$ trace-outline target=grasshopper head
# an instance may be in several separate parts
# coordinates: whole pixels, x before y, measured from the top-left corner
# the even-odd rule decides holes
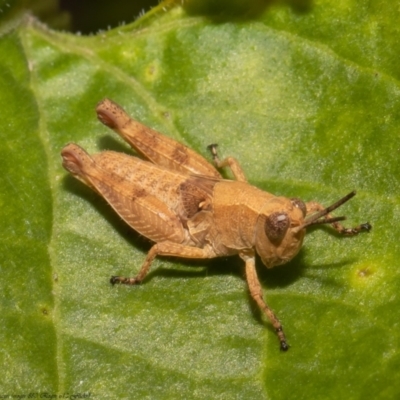
[[[356,192],[353,191],[348,194],[326,208],[322,208],[318,211],[310,215],[307,215],[307,208],[304,202],[296,198],[289,199],[282,197],[275,197],[266,203],[259,216],[256,229],[256,249],[266,267],[271,267],[288,262],[297,254],[301,247],[307,227],[312,225],[332,223],[333,224],[346,219],[345,217],[331,217],[330,212],[334,210],[355,196]],[[349,229],[343,228],[339,231],[345,234],[355,234],[361,231],[369,231],[372,226],[368,223],[364,223],[355,228]]]
[[[257,220],[256,233],[256,249],[264,264],[269,268],[278,265],[286,263],[294,257],[300,250],[305,234],[305,229],[299,229],[303,225],[306,214],[306,206],[304,202],[299,199],[290,199],[282,197],[275,197],[266,203]]]

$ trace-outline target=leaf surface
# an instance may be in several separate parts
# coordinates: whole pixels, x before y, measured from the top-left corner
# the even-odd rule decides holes
[[[6,22],[0,36],[0,102],[2,110],[0,153],[0,197],[2,226],[0,252],[2,324],[0,330],[2,365],[8,366],[0,378],[1,394],[65,394],[90,393],[93,398],[209,398],[218,399],[249,398],[296,399],[384,399],[399,396],[399,288],[399,155],[398,132],[400,113],[398,24],[395,3],[350,1],[303,3],[285,1],[272,3],[253,1],[254,11],[239,19],[238,11],[224,14],[203,2],[192,2],[184,7],[165,2],[132,24],[87,38],[51,31],[28,15],[13,26]],[[221,155],[237,157],[250,182],[269,192],[316,201],[328,205],[355,188],[359,194],[335,213],[348,216],[347,226],[369,221],[374,230],[354,238],[340,237],[327,228],[309,230],[302,252],[287,265],[271,270],[258,266],[267,301],[283,323],[291,349],[281,354],[275,334],[248,297],[240,259],[230,258],[184,263],[159,257],[144,284],[139,287],[111,287],[108,282],[110,275],[134,275],[151,245],[125,225],[103,200],[61,169],[60,149],[69,142],[76,142],[91,153],[107,149],[131,152],[116,136],[97,121],[94,110],[96,103],[106,96],[120,103],[134,118],[186,144],[207,157],[206,145],[219,142]]]

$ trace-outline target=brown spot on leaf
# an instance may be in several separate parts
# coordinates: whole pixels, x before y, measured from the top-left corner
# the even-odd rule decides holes
[[[363,268],[358,271],[358,276],[364,278],[371,276],[373,273],[373,272],[370,268],[366,267],[367,268]]]

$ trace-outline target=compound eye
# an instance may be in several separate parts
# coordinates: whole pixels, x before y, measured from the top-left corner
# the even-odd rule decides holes
[[[288,215],[284,212],[275,212],[268,216],[265,221],[265,225],[264,229],[267,236],[272,242],[276,242],[282,240],[286,233],[290,225],[290,221]]]
[[[298,208],[302,211],[303,217],[305,217],[307,213],[306,205],[305,204],[301,199],[297,198],[290,198],[292,205]]]

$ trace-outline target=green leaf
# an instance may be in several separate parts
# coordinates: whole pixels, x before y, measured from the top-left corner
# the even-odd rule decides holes
[[[398,238],[400,234],[399,163],[398,128],[400,124],[399,28],[396,3],[342,0],[334,2],[254,2],[242,19],[243,3],[236,1],[237,9],[212,8],[209,3],[193,2],[183,7],[166,1],[133,24],[88,38],[52,31],[29,16],[0,28],[0,99],[2,119],[0,153],[0,198],[2,227],[0,245],[1,296],[0,361],[5,367],[0,379],[0,395],[87,394],[94,398],[204,398],[211,399],[254,398],[297,399],[396,399],[400,393],[397,372],[400,366],[398,316],[400,283]],[[268,303],[283,322],[291,349],[281,354],[275,332],[249,299],[243,275],[243,264],[236,257],[194,262],[160,258],[154,262],[152,271],[141,287],[111,287],[108,281],[112,274],[133,275],[139,268],[151,244],[128,228],[100,197],[71,177],[61,168],[60,149],[71,141],[92,152],[108,149],[130,152],[115,135],[97,121],[93,107],[105,96],[116,101],[138,120],[186,144],[207,157],[206,145],[219,142],[221,155],[235,156],[241,163],[250,182],[277,195],[315,200],[327,205],[356,188],[358,195],[335,213],[348,216],[347,226],[369,221],[374,230],[354,238],[342,238],[329,228],[310,229],[301,253],[287,265],[267,271],[259,262],[259,274]]]

